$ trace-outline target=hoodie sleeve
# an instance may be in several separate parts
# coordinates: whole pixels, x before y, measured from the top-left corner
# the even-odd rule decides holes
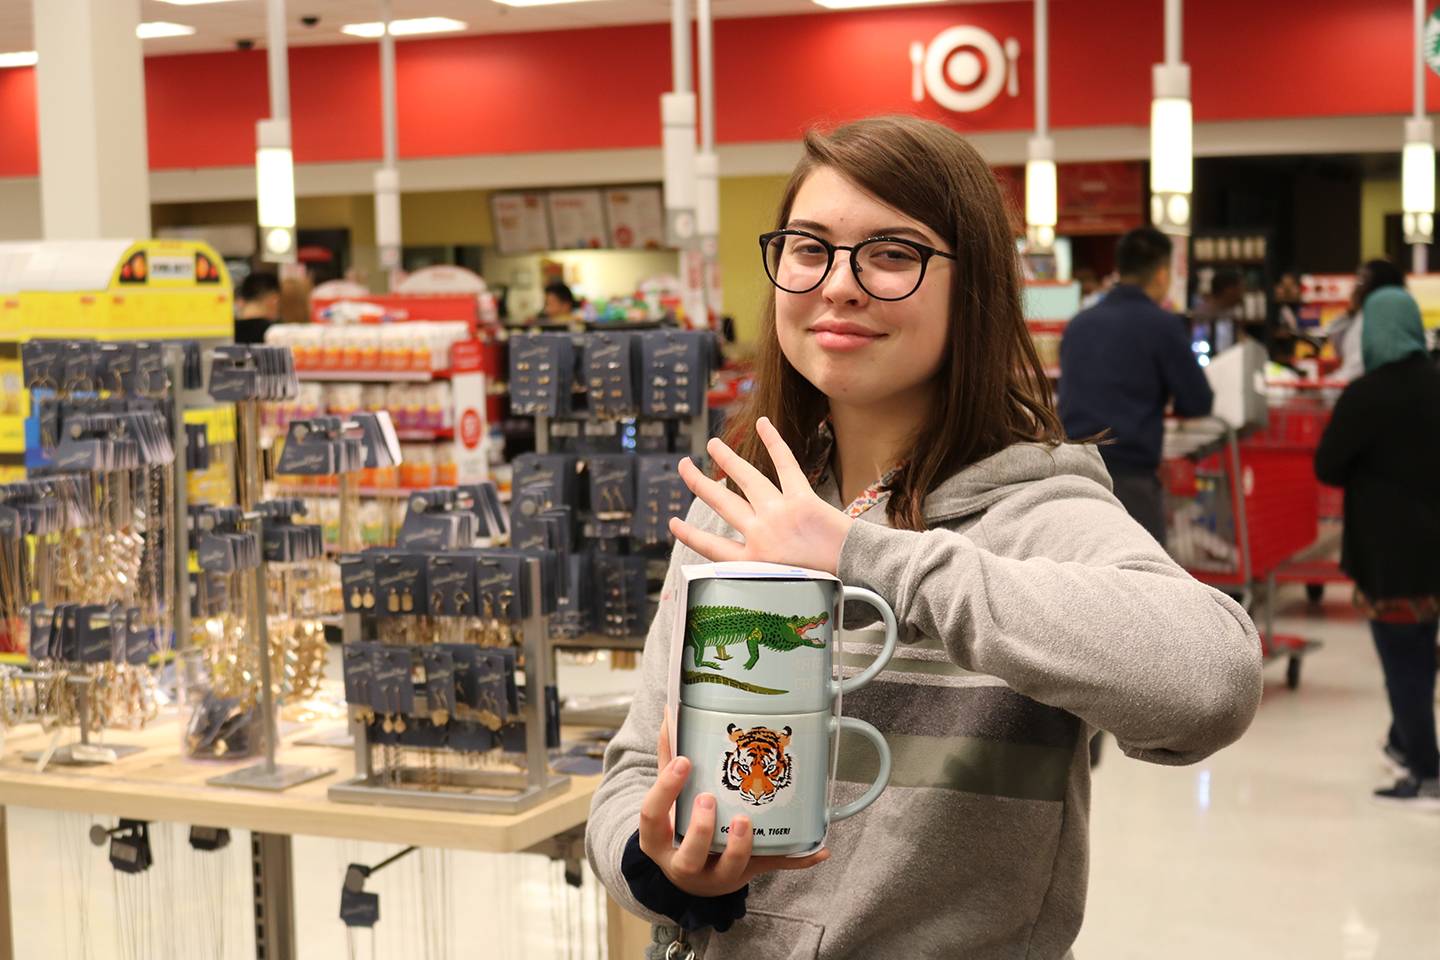
[[[673,550],[657,613],[651,623],[641,660],[641,682],[625,721],[606,749],[602,782],[593,798],[585,836],[588,861],[611,896],[627,910],[656,924],[673,921],[639,903],[623,870],[627,843],[638,829],[641,801],[657,778],[656,743],[664,713],[672,627],[677,608],[677,589],[682,565],[706,562],[701,556],[678,542]],[[732,535],[727,525],[698,499],[690,510],[687,521],[706,532]]]
[[[942,639],[952,659],[962,667],[1002,679],[1017,692],[1066,711],[1116,736],[1128,756],[1163,764],[1193,763],[1237,739],[1250,724],[1261,696],[1261,646],[1255,627],[1240,605],[1181,570],[1101,486],[1082,477],[1066,476],[1035,482],[989,508],[983,520],[965,534],[947,530],[905,531],[862,520],[853,525],[841,553],[839,576],[846,583],[869,585],[892,603],[897,619],[923,634]]]

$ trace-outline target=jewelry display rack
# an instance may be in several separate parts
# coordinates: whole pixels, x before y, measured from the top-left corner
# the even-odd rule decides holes
[[[263,724],[265,757],[261,762],[207,780],[208,785],[277,792],[330,775],[334,768],[278,763],[276,757],[279,738],[278,711],[273,682],[267,606],[268,580],[267,565],[262,554],[253,570],[254,586],[250,607],[245,612],[247,632],[258,648],[259,689],[257,698]],[[244,521],[252,524],[256,540],[263,543],[265,516],[254,509],[260,498],[263,480],[259,425],[259,400],[255,397],[236,401],[237,455],[240,467],[237,488]]]
[[[642,653],[647,636],[643,633],[630,636],[616,636],[600,633],[585,633],[577,636],[555,636],[550,643],[555,651]],[[709,413],[707,409],[683,421],[687,438],[689,455],[698,462],[704,462],[709,435]],[[617,727],[624,721],[626,710],[607,708],[581,711],[562,710],[567,723],[593,727]],[[548,453],[551,449],[555,418],[538,415],[534,416],[537,453]],[[579,421],[571,421],[581,430],[587,429],[590,423]],[[643,430],[645,425],[637,423],[637,430]]]
[[[139,579],[116,574],[121,586],[150,583],[148,598],[134,593],[127,618],[133,624],[148,602],[143,636],[148,635],[149,652],[133,646],[108,661],[121,671],[97,669],[101,660],[85,659],[75,671],[66,665],[46,666],[53,653],[47,640],[40,668],[10,673],[6,681],[35,684],[34,716],[7,718],[7,722],[34,720],[51,730],[42,704],[70,703],[74,722],[58,724],[47,747],[22,755],[42,772],[49,766],[94,766],[140,752],[142,747],[120,743],[96,743],[90,738],[115,719],[100,697],[113,683],[130,682],[136,699],[126,705],[129,721],[143,726],[157,711],[158,671],[188,624],[186,553],[178,548],[176,521],[185,512],[184,424],[187,342],[129,344],[85,339],[72,341],[40,341],[25,348],[26,389],[49,389],[59,409],[73,397],[94,405],[79,412],[74,432],[66,426],[64,440],[100,444],[127,439],[146,452],[133,466],[86,466],[85,448],[77,447],[80,457],[51,453],[59,471],[39,474],[32,484],[63,483],[99,471],[109,477],[82,500],[97,509],[97,529],[111,525],[152,558],[138,561],[150,570]],[[13,586],[24,604],[36,611],[58,604],[54,563],[62,554],[51,533],[35,539],[35,592]],[[121,428],[119,417],[152,414],[169,419],[168,436],[157,420],[149,431],[135,421]],[[78,727],[78,742],[59,744],[65,726]],[[118,418],[107,428],[84,422],[86,416]],[[122,615],[119,598],[111,595],[109,622]],[[146,407],[116,407],[117,398],[148,403]],[[102,493],[119,498],[120,507],[102,505]],[[59,448],[62,436],[56,430],[48,445]],[[57,489],[51,486],[41,501],[53,501]],[[80,599],[72,594],[62,599],[73,608]],[[94,543],[80,553],[99,554]],[[129,671],[147,671],[143,678]]]
[[[101,677],[87,676],[66,676],[63,680],[75,689],[79,735],[79,742],[56,746],[64,728],[57,729],[49,746],[44,751],[29,751],[21,754],[24,761],[36,763],[36,772],[42,772],[49,766],[90,766],[113,763],[117,759],[143,752],[143,747],[110,742],[95,744],[90,741],[90,703],[93,687],[101,683]],[[20,673],[18,679],[33,682],[37,685],[54,681],[58,675],[43,673]]]
[[[519,715],[525,726],[525,770],[513,772],[392,767],[376,764],[364,711],[353,704],[349,708],[355,748],[356,777],[329,788],[328,797],[334,801],[469,812],[517,814],[569,788],[570,777],[550,770],[546,690],[553,681],[553,652],[544,613],[540,560],[528,559],[530,590],[530,615],[523,620],[524,685],[525,697]],[[343,617],[345,643],[359,642],[362,634],[361,614],[348,613]],[[438,780],[439,790],[410,789],[404,785]],[[422,719],[429,713],[419,697],[410,715]]]

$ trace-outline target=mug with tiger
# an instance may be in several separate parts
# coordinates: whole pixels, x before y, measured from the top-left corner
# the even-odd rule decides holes
[[[828,575],[797,568],[755,563],[743,565],[716,564],[688,584],[679,673],[679,701],[685,705],[715,711],[731,710],[755,713],[807,713],[830,709],[835,699],[865,685],[887,666],[895,651],[898,635],[894,615],[886,601],[869,589],[844,585]],[[874,608],[885,628],[872,661],[843,681],[834,678],[837,628],[845,601],[860,602]]]
[[[753,824],[753,853],[779,855],[808,853],[822,844],[829,823],[852,816],[869,806],[888,785],[891,763],[890,747],[878,730],[866,722],[825,711],[797,714],[744,714],[703,710],[682,704],[678,707],[677,752],[691,759],[691,774],[676,803],[676,841],[684,838],[696,795],[710,792],[716,799],[716,832],[710,849],[718,853],[726,849],[728,825],[736,815],[745,815]],[[828,803],[830,763],[841,730],[853,731],[871,742],[879,757],[877,776],[863,795],[848,804],[832,806]]]

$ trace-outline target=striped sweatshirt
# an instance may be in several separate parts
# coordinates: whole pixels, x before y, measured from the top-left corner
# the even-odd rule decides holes
[[[871,587],[890,603],[902,628],[902,645],[886,672],[844,701],[844,712],[879,727],[895,755],[890,786],[867,811],[830,827],[830,860],[812,869],[765,874],[751,882],[746,914],[724,933],[703,931],[690,938],[702,960],[755,957],[830,960],[887,957],[963,957],[969,960],[1058,960],[1068,957],[1083,918],[1088,867],[1089,739],[1098,729],[1112,733],[1129,756],[1160,764],[1192,764],[1238,738],[1253,718],[1261,693],[1260,639],[1243,607],[1184,573],[1114,499],[1105,467],[1093,447],[1017,444],[950,477],[925,500],[926,531],[891,530],[881,507],[868,511],[851,527],[837,571],[845,584]],[[646,646],[641,687],[627,720],[606,752],[604,779],[593,800],[586,841],[590,862],[614,899],[651,922],[670,923],[636,903],[620,870],[627,843],[638,827],[639,804],[656,777],[655,746],[663,710],[679,566],[704,559],[678,544]],[[874,751],[847,739],[842,741],[835,801],[857,797],[874,776]],[[689,520],[704,530],[739,537],[698,500]],[[857,673],[876,648],[847,642],[840,669]],[[831,484],[818,491],[838,507],[838,492]]]

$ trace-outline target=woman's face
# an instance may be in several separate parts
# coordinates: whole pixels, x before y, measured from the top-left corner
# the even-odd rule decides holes
[[[870,297],[851,271],[849,251],[838,251],[831,271],[818,288],[800,295],[776,289],[776,326],[781,349],[792,366],[831,400],[849,405],[902,401],[926,390],[941,367],[948,335],[952,262],[942,257],[931,257],[919,288],[905,300],[885,301]],[[838,245],[852,245],[879,234],[916,240],[947,253],[954,252],[931,229],[873,197],[831,168],[821,166],[806,179],[796,195],[786,228],[804,230]]]

